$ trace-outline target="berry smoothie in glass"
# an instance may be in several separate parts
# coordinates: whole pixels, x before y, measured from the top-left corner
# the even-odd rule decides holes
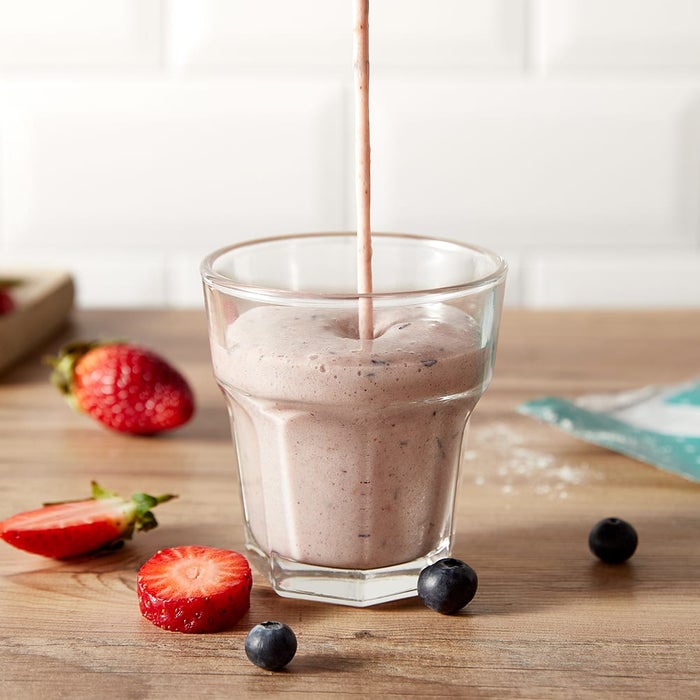
[[[491,379],[506,273],[504,259],[484,249],[455,241],[409,235],[370,233],[370,192],[368,0],[354,0],[356,233],[312,233],[249,241],[213,252],[201,263],[214,374],[226,397],[237,454],[247,547],[256,565],[280,595],[363,607],[414,595],[420,570],[452,552],[454,508],[468,418]]]
[[[413,595],[419,570],[451,552],[454,508],[464,436],[470,414],[491,378],[506,269],[503,259],[485,250],[457,242],[398,234],[373,234],[374,291],[361,297],[356,290],[355,233],[305,234],[247,242],[215,252],[202,263],[214,373],[227,401],[237,453],[247,544],[257,565],[280,595],[364,606]],[[360,300],[372,302],[372,338],[360,338]]]

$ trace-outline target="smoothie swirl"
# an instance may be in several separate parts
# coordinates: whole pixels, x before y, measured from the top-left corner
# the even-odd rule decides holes
[[[373,340],[358,340],[357,313],[327,309],[304,309],[280,306],[260,306],[246,311],[227,328],[225,346],[213,345],[214,368],[229,400],[244,490],[246,521],[253,537],[263,551],[302,563],[349,569],[371,569],[406,562],[440,547],[450,534],[452,508],[461,444],[467,419],[488,381],[485,369],[489,364],[478,324],[460,309],[445,304],[375,310]]]

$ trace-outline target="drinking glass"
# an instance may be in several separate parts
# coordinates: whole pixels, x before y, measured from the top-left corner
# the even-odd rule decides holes
[[[405,234],[372,234],[373,293],[357,294],[356,236],[351,233],[310,233],[248,241],[221,249],[204,258],[202,269],[214,375],[226,398],[237,459],[247,549],[252,560],[279,595],[362,607],[415,595],[418,574],[426,566],[451,553],[454,536],[454,507],[469,416],[491,380],[506,273],[505,260],[490,251],[460,242]],[[373,338],[360,338],[357,328],[361,305],[372,314]]]

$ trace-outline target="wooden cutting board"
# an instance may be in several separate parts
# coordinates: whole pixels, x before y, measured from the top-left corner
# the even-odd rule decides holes
[[[0,373],[42,344],[64,324],[73,306],[75,291],[73,280],[67,272],[55,270],[9,269],[0,268],[0,280],[10,279],[17,282],[8,289],[15,303],[15,308],[8,313],[0,315]]]

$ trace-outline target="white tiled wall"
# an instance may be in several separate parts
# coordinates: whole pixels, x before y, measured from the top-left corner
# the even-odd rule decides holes
[[[201,306],[198,263],[206,252],[227,242],[292,231],[354,228],[352,160],[352,0],[0,0],[0,263],[68,267],[74,273],[82,306]],[[473,241],[500,250],[512,264],[507,303],[531,306],[700,306],[700,1],[689,0],[371,0],[373,227],[436,234]]]

